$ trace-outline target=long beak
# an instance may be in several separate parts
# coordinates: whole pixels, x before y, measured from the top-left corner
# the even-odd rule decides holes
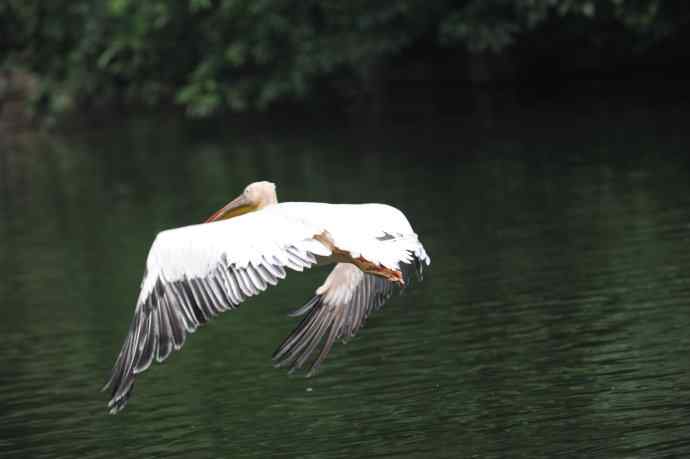
[[[255,206],[248,200],[244,194],[242,194],[217,211],[206,220],[207,223],[230,218],[255,210]]]

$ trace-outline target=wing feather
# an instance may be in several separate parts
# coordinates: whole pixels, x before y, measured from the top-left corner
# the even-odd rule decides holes
[[[246,227],[236,224],[213,223],[163,232],[158,236],[151,249],[147,263],[147,271],[129,332],[105,389],[111,388],[110,413],[116,413],[125,406],[131,393],[135,376],[149,368],[155,360],[162,362],[185,343],[187,335],[223,311],[233,309],[246,299],[256,295],[286,276],[286,267],[300,271],[315,264],[318,256],[330,255],[330,250],[314,238],[320,231],[300,222],[290,221],[273,221],[269,227],[281,227],[281,232],[255,231],[250,223],[263,223],[262,218],[244,219]],[[242,237],[232,233],[244,232]]]
[[[226,291],[231,297],[235,305],[239,305],[244,299],[243,295],[241,294],[238,282],[233,273],[229,270],[223,270],[223,275],[226,282]]]
[[[274,278],[279,279],[283,279],[287,276],[285,270],[281,264],[275,262],[271,262],[264,258],[264,263],[260,265],[263,269],[266,269]]]
[[[347,263],[338,263],[329,275],[323,285],[317,289],[316,295],[303,306],[289,315],[294,316],[305,316],[273,354],[274,364],[279,367],[290,366],[290,372],[300,369],[311,359],[317,348],[321,346],[318,354],[311,363],[308,375],[312,375],[321,365],[329,353],[335,341],[354,336],[363,325],[370,313],[381,308],[386,301],[399,287],[392,282],[371,274],[365,274],[354,265]],[[403,275],[407,286],[410,282],[417,265],[415,256],[412,264],[401,264]]]
[[[158,324],[158,343],[156,357],[156,361],[161,362],[165,360],[169,356],[173,349],[171,331],[171,327],[169,323],[169,318],[164,308],[161,307],[155,310],[155,316],[154,320],[156,320]]]
[[[252,264],[247,266],[246,271],[250,280],[255,288],[260,292],[266,290],[267,284]],[[309,265],[317,263],[315,259],[313,263]]]

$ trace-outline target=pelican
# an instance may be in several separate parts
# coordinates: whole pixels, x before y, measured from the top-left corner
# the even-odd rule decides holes
[[[420,279],[424,266],[430,264],[430,259],[404,214],[396,208],[382,204],[336,204],[301,202],[278,203],[274,183],[263,181],[249,184],[240,195],[209,217],[205,223],[162,231],[156,237],[149,251],[144,275],[130,328],[104,390],[110,389],[109,413],[115,414],[124,408],[131,394],[136,376],[149,368],[154,360],[162,362],[184,345],[187,336],[219,313],[235,309],[245,300],[260,293],[286,277],[287,270],[302,271],[315,265],[335,263],[335,267],[309,301],[289,315],[304,317],[272,355],[276,367],[289,366],[291,372],[308,366],[308,377],[319,368],[336,340],[344,340],[355,335],[371,312],[379,309],[394,291],[403,289],[415,271]]]

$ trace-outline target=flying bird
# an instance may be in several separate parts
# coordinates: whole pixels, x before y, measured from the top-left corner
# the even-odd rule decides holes
[[[154,360],[161,362],[183,346],[188,335],[221,312],[235,309],[245,300],[260,293],[285,278],[288,270],[302,271],[316,265],[335,263],[335,267],[309,301],[290,315],[304,317],[273,354],[275,366],[289,366],[292,371],[308,366],[310,375],[319,368],[335,341],[354,336],[371,312],[378,310],[394,291],[403,289],[416,272],[420,280],[424,266],[430,265],[430,259],[404,214],[396,208],[382,204],[336,204],[301,202],[278,203],[274,183],[263,181],[249,184],[240,195],[212,215],[205,223],[162,231],[156,237],[149,251],[140,292],[129,331],[104,390],[110,389],[109,413],[115,414],[124,408],[131,394],[136,376],[149,368]]]

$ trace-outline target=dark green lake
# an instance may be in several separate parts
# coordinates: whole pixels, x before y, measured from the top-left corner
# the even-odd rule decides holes
[[[581,457],[636,458],[690,457],[690,111],[672,103],[651,105],[642,101],[593,107],[560,105],[484,113],[481,118],[399,121],[373,130],[343,126],[245,130],[228,123],[221,129],[142,120],[65,135],[24,136],[0,141],[0,457],[6,458],[422,457]],[[282,201],[387,202],[405,211],[433,260],[423,282],[389,302],[350,343],[337,345],[316,377],[291,376],[271,366],[271,353],[296,323],[286,312],[304,303],[328,271],[289,274],[288,280],[193,334],[182,351],[140,376],[128,409],[116,416],[106,415],[107,394],[100,392],[126,334],[149,246],[158,230],[198,222],[238,193],[249,181],[274,180]]]

